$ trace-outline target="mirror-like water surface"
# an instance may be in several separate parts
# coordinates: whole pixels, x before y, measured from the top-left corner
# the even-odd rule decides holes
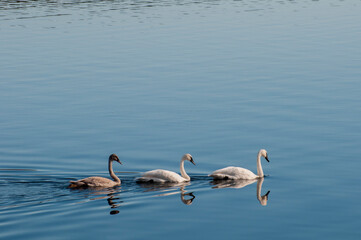
[[[226,238],[269,239],[360,239],[361,215],[358,200],[361,196],[359,181],[361,133],[361,96],[360,1],[260,1],[72,1],[14,1],[0,1],[0,239],[183,239],[187,238],[212,239]],[[184,153],[191,153],[197,165],[186,163],[185,168],[193,181],[185,184],[152,185],[135,183],[134,179],[146,171],[159,168],[179,172],[179,160]],[[256,172],[257,151],[266,148],[271,162],[262,161],[263,170],[267,177],[257,181],[214,181],[208,176],[212,171],[228,166],[241,166]],[[124,165],[113,165],[122,182],[121,186],[109,189],[72,190],[67,188],[68,182],[90,176],[108,177],[107,160],[110,153],[116,153]]]

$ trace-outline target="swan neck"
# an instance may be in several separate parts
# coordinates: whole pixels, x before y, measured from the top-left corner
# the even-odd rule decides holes
[[[112,164],[113,161],[109,160],[108,164],[108,168],[110,176],[112,177],[115,182],[120,183],[120,179],[115,175],[113,171]]]
[[[181,160],[180,165],[180,170],[181,176],[187,180],[188,182],[190,179],[190,178],[185,171],[184,166],[184,160]]]
[[[260,202],[262,200],[261,195],[262,186],[264,179],[265,178],[260,178],[259,180],[258,178],[257,185],[257,198]]]
[[[264,178],[264,175],[261,163],[261,152],[259,152],[257,158],[257,173],[258,177],[262,178],[263,176]]]

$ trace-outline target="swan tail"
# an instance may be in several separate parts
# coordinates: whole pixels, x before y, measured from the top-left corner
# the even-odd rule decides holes
[[[78,181],[70,181],[70,183],[68,187],[69,188],[78,188],[87,187],[87,186],[84,182]]]

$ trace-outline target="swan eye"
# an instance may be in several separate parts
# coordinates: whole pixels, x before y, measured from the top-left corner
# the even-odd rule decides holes
[[[109,156],[109,160],[114,161],[120,162],[119,161],[119,159],[117,155],[116,154],[112,154]]]

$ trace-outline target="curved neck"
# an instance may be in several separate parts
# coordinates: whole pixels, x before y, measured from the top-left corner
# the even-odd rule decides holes
[[[257,173],[258,177],[262,178],[263,176],[264,178],[263,168],[262,170],[261,161],[261,152],[259,152],[257,158]]]
[[[180,165],[180,170],[181,176],[187,180],[188,182],[190,179],[190,178],[185,171],[184,166],[184,160],[181,160]]]
[[[262,206],[266,206],[268,201],[268,196],[270,192],[269,190],[265,195],[261,196],[262,186],[264,179],[265,178],[259,178],[257,184],[257,198],[260,203]]]
[[[115,175],[113,171],[112,164],[113,161],[109,160],[108,164],[108,168],[110,176],[114,179],[115,182],[120,183],[120,179]]]
[[[181,200],[184,204],[189,205],[191,205],[195,197],[193,194],[188,194],[182,193],[180,194],[181,196]],[[188,195],[192,197],[193,198],[187,199],[185,199],[185,195]]]
[[[259,180],[258,178],[257,187],[257,199],[261,202],[262,199],[261,194],[262,186],[264,179],[265,178],[260,178]]]
[[[182,187],[180,188],[181,194],[180,192],[181,200],[184,204],[187,204],[187,200],[184,198],[185,194],[184,187]]]

